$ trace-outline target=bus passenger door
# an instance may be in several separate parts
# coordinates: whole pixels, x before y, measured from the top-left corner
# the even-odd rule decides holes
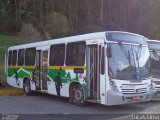
[[[42,50],[37,50],[36,57],[36,73],[35,71],[36,75],[36,81],[35,79],[36,86],[36,90],[41,90],[46,91],[47,89],[47,83],[48,77],[47,79],[48,71],[48,49],[45,50],[41,49]]]
[[[48,69],[48,50],[44,50],[43,52],[42,50],[42,56],[41,61],[42,65],[41,72],[42,73],[41,76],[41,82],[42,84],[41,89],[43,90],[47,90],[47,83],[48,77],[47,79]]]
[[[97,44],[93,45],[91,45],[87,46],[86,58],[87,70],[87,81],[86,79],[87,87],[87,96],[89,100],[100,101],[100,68],[99,70],[100,66],[100,50],[101,50],[99,45]]]
[[[36,69],[34,73],[35,79],[34,77],[35,80],[36,90],[41,90],[41,50],[37,50],[36,55]]]

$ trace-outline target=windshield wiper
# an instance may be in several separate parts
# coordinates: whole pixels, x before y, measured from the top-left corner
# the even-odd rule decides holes
[[[141,43],[138,47],[138,51],[137,52],[135,51],[137,63],[138,63],[138,68],[139,66],[139,60],[141,56],[141,53],[142,45]]]
[[[156,51],[157,50],[153,50],[151,51],[155,57],[156,58],[157,58],[159,62],[160,60],[160,59]]]
[[[130,55],[129,49],[127,52],[127,50],[122,43],[123,42],[118,42],[119,45],[121,49],[124,54],[124,55],[127,59],[129,63],[130,66],[131,63],[131,61],[130,58],[131,60]]]

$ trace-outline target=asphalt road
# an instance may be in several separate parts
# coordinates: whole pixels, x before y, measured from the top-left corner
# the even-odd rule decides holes
[[[91,103],[87,103],[89,104],[85,107],[81,107],[68,103],[68,99],[50,95],[37,93],[39,94],[37,94],[32,96],[21,95],[7,96],[0,96],[0,112],[3,116],[4,117],[9,114],[14,115],[19,115],[19,118],[29,117],[30,118],[25,120],[31,120],[36,118],[40,120],[40,118],[43,119],[49,120],[52,118],[65,120],[69,120],[71,118],[78,120],[90,119],[94,120],[95,119],[100,119],[98,120],[104,119],[104,120],[123,116],[138,113],[143,111],[148,108],[160,105],[160,101],[157,101],[159,100],[142,103],[131,104],[125,105],[111,106],[107,106]]]

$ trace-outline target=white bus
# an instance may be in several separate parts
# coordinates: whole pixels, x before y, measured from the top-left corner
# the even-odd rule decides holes
[[[100,32],[57,39],[21,45],[13,46],[8,48],[8,64],[6,68],[7,70],[7,81],[11,86],[24,89],[25,93],[28,95],[33,91],[37,91],[46,92],[46,93],[65,97],[69,97],[69,102],[81,106],[83,106],[86,101],[95,102],[100,104],[109,105],[115,105],[131,103],[138,102],[149,101],[155,95],[155,91],[152,89],[151,82],[151,77],[149,63],[149,51],[147,43],[147,38],[143,37],[143,36],[131,33],[118,31],[110,31],[106,32]]]
[[[148,42],[147,40],[150,51],[150,56],[151,70],[153,76],[152,81],[153,79],[153,86],[156,91],[157,89],[158,96],[160,92],[160,41],[156,40],[148,40]]]

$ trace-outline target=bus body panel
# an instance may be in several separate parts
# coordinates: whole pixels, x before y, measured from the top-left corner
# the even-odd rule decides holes
[[[127,80],[123,81],[125,80],[114,80],[114,81],[116,84],[118,90],[116,91],[115,91],[111,89],[108,92],[108,104],[113,105],[118,103],[119,104],[123,104],[137,102],[148,101],[152,100],[150,99],[155,96],[156,91],[152,89],[151,88],[151,79],[147,79],[149,80],[144,80],[140,82],[134,81],[130,82],[132,81]],[[136,100],[134,100],[134,96],[135,97],[139,98]]]
[[[112,90],[110,83],[110,78],[108,74],[108,59],[106,55],[107,42],[106,37],[106,32],[102,32],[98,33],[93,33],[84,35],[80,35],[71,37],[64,38],[52,40],[41,42],[34,43],[9,47],[8,51],[24,49],[36,47],[36,57],[38,53],[40,57],[42,57],[44,53],[42,52],[46,51],[48,55],[45,59],[48,59],[44,63],[47,65],[45,69],[47,79],[46,84],[46,88],[42,90],[43,86],[43,80],[39,78],[40,80],[39,82],[41,89],[38,89],[38,91],[44,91],[50,94],[57,95],[59,94],[57,92],[55,80],[59,72],[61,73],[60,75],[62,82],[62,84],[60,90],[60,96],[69,97],[69,89],[71,84],[74,83],[79,83],[82,87],[84,95],[84,99],[90,101],[90,99],[95,102],[106,105],[114,105],[132,103],[136,102],[149,101],[152,96],[154,95],[154,91],[150,90],[150,83],[151,85],[150,79],[141,81],[141,84],[146,84],[144,85],[138,86],[137,83],[132,83],[128,80],[117,80],[115,79],[114,81],[117,86],[119,90],[118,92]],[[78,42],[79,41],[85,41],[86,43],[86,47],[89,51],[89,52],[85,54],[85,64],[82,66],[66,66],[65,62],[63,66],[51,66],[49,63],[50,58],[49,57],[51,53],[50,49],[51,45],[56,45],[60,44],[65,43],[65,61],[66,59],[66,51],[67,47],[66,46],[70,43],[74,42]],[[33,74],[37,69],[37,64],[30,66],[17,66],[19,65],[13,66],[8,66],[8,74],[7,81],[11,86],[19,88],[23,88],[23,86],[24,78],[28,78],[30,80],[31,90],[37,90],[37,88],[35,82],[35,81],[31,79],[36,76]],[[129,96],[130,98],[135,96],[137,94],[129,94],[128,96],[124,94],[120,87],[124,85],[121,84],[128,84],[129,87],[132,84],[133,84],[137,87],[134,90],[143,88],[144,86],[147,90],[148,91],[146,93],[139,96],[149,96],[145,98],[138,101],[132,101],[134,100],[129,101],[125,100]],[[101,57],[102,49],[104,48],[104,61],[105,74],[101,73],[101,66],[102,67],[101,63],[102,61]],[[100,67],[100,70],[92,71],[91,73],[92,68],[91,61],[97,61],[96,62],[97,65],[93,62],[94,67],[99,69]],[[97,82],[93,83],[91,80],[90,82],[91,77],[96,77],[93,79]],[[81,72],[76,72],[77,69],[84,70],[81,74]],[[42,70],[37,72],[39,72],[40,75],[43,70]],[[125,34],[128,32],[120,32]],[[90,58],[87,58],[89,54]],[[93,76],[89,75],[92,73]],[[139,36],[141,35],[133,34]],[[93,73],[96,72],[96,75]],[[41,64],[41,59],[40,62]]]
[[[152,83],[154,88],[157,92],[158,96],[160,93],[160,78],[154,78],[153,76],[152,81],[153,79],[153,83]]]
[[[154,88],[157,92],[158,96],[160,95],[160,76],[159,78],[160,73],[158,72],[160,69],[160,65],[158,64],[154,64],[156,65],[152,66],[152,60],[151,61],[151,70],[153,73],[151,74],[153,74],[152,83],[152,84]],[[152,53],[154,50],[155,56],[156,57],[160,57],[159,55],[160,51],[160,41],[158,40],[148,40],[148,42],[147,40],[150,51],[150,55],[154,53]],[[158,62],[160,62],[160,60],[155,61]],[[152,55],[151,58],[152,59]],[[156,56],[157,55],[159,56]],[[153,68],[153,71],[152,70]],[[155,72],[157,73],[154,73]]]

